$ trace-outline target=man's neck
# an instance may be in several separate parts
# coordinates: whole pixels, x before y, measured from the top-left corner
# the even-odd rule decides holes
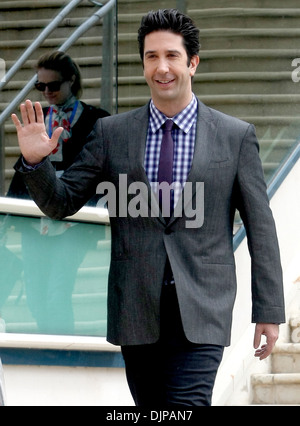
[[[191,93],[190,98],[184,102],[180,101],[176,103],[176,102],[169,101],[164,103],[162,102],[158,102],[157,100],[153,99],[152,100],[156,108],[166,116],[166,117],[171,118],[175,117],[178,114],[186,108],[191,102],[193,98],[193,93]]]
[[[184,102],[181,101],[177,103],[169,101],[165,103],[159,102],[158,102],[154,99],[152,99],[153,102],[157,109],[165,115],[166,117],[171,118],[175,117],[178,114],[186,108],[191,102],[193,98],[193,94],[192,92],[190,98],[188,101]]]

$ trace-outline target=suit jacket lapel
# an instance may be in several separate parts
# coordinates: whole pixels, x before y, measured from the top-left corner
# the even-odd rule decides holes
[[[149,102],[147,105],[137,110],[132,123],[128,123],[129,148],[128,148],[130,164],[134,169],[135,182],[140,182],[147,185],[147,191],[143,191],[141,194],[148,205],[150,209],[152,217],[157,218],[165,224],[165,220],[161,215],[157,201],[156,194],[153,193],[144,166],[145,152],[149,118]]]
[[[128,139],[129,143],[128,149],[131,165],[135,165],[144,170],[144,160],[146,144],[149,116],[149,103],[143,107],[136,110],[133,122],[127,122],[128,130]],[[144,178],[148,178],[144,172]],[[141,170],[138,171],[141,173]]]
[[[187,181],[194,182],[203,182],[208,167],[210,162],[214,146],[214,142],[216,137],[217,131],[217,122],[214,117],[210,109],[205,106],[202,102],[198,101],[199,106],[196,137],[193,160],[191,169],[187,179]]]
[[[214,143],[217,133],[218,122],[213,115],[210,109],[204,105],[201,101],[198,100],[198,112],[196,136],[193,159],[191,169],[187,179],[187,182],[197,183],[195,182],[204,182],[206,172],[210,162],[214,146]],[[176,220],[177,217],[181,217],[184,207],[183,203],[192,202],[192,200],[184,200],[184,190],[180,197],[173,216],[171,219],[170,223]],[[192,198],[195,196],[196,187],[193,183]]]
[[[156,196],[151,189],[144,167],[144,162],[149,116],[149,104],[137,110],[132,123],[128,123],[129,147],[128,145],[129,158],[131,165],[134,169],[134,173],[136,182],[141,182],[147,185],[147,192],[145,195],[145,200],[152,209],[153,216],[159,219],[162,223],[166,223],[159,210],[158,204],[156,200]],[[218,123],[210,109],[198,100],[198,109],[197,128],[194,153],[191,169],[186,182],[204,182],[205,175],[210,162],[217,132],[217,127]],[[170,218],[169,225],[182,215],[182,211],[184,207],[183,202],[183,194],[181,194],[177,206],[181,211],[175,210],[177,213]],[[192,197],[195,195],[196,186],[193,185]]]

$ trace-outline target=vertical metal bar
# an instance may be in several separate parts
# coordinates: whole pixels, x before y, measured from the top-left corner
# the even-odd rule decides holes
[[[114,7],[103,17],[103,33],[102,56],[102,68],[101,91],[101,107],[106,110],[110,113],[113,113],[113,97],[114,57]]]
[[[0,196],[3,196],[5,193],[5,151],[4,132],[4,123],[1,127],[0,125]]]

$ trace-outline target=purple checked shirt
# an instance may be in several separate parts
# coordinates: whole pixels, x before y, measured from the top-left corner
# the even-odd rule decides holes
[[[173,176],[173,182],[177,182],[181,185],[175,186],[174,201],[174,208],[180,196],[181,191],[187,179],[193,159],[197,120],[198,104],[197,100],[194,94],[191,103],[185,109],[175,116],[171,118],[176,125],[172,131],[172,137],[174,141],[174,153]],[[153,190],[155,192],[158,179],[158,170],[161,144],[163,135],[163,131],[162,126],[168,118],[155,107],[153,100],[150,103],[150,114],[144,164],[145,169],[148,179]]]

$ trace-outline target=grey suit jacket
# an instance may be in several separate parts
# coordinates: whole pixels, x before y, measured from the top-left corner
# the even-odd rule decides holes
[[[142,182],[149,190],[147,213],[135,218],[122,213],[120,217],[111,217],[112,245],[108,289],[108,325],[107,338],[110,343],[121,345],[149,344],[158,341],[160,330],[160,298],[165,264],[168,255],[174,275],[184,330],[187,337],[192,342],[222,345],[226,346],[230,344],[232,313],[236,292],[236,279],[233,246],[233,221],[235,209],[239,209],[246,228],[249,248],[252,260],[252,322],[280,323],[285,321],[282,275],[275,225],[269,205],[254,127],[247,123],[209,108],[199,101],[198,121],[194,156],[188,182],[204,182],[204,220],[202,226],[190,228],[186,225],[191,219],[182,207],[182,214],[172,218],[167,225],[163,217],[150,213],[151,193],[144,167],[144,156],[149,114],[149,104],[134,111],[98,120],[89,142],[76,161],[60,180],[56,180],[50,161],[46,161],[36,171],[26,172],[19,162],[16,167],[23,175],[33,198],[45,214],[57,220],[75,213],[93,195],[99,182],[112,182],[116,188],[117,200],[128,203],[135,197],[120,184],[120,174],[125,175],[127,180],[127,189],[133,182]],[[197,185],[193,185],[194,205]]]

